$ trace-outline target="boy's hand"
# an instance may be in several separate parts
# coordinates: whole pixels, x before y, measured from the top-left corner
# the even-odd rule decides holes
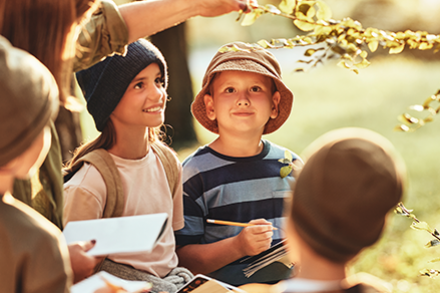
[[[270,247],[272,240],[273,232],[273,228],[272,224],[264,219],[257,219],[249,222],[249,224],[253,224],[254,226],[245,227],[236,237],[238,244],[241,249],[243,254],[250,256],[256,255],[266,250]]]

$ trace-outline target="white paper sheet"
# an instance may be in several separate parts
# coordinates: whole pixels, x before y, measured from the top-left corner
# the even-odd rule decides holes
[[[142,252],[150,252],[160,237],[166,224],[168,216],[165,212],[164,213],[152,214],[136,216],[111,218],[69,222],[65,227],[63,233],[68,244],[80,241],[96,240],[96,245],[87,253],[94,256],[105,256],[111,254],[128,254]]]
[[[92,293],[99,289],[107,286],[106,281],[117,287],[121,287],[129,293],[135,293],[144,291],[151,288],[151,284],[147,282],[141,281],[129,281],[121,279],[106,272],[102,271],[76,284],[71,287],[71,293]]]

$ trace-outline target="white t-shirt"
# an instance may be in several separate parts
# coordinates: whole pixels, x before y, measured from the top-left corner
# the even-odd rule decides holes
[[[181,170],[181,166],[176,160],[176,166],[179,170],[179,181],[173,198],[172,198],[165,171],[159,158],[151,149],[145,157],[138,160],[130,160],[111,155],[120,173],[125,201],[125,206],[122,216],[130,216],[166,212],[169,216],[168,222],[163,235],[151,253],[145,254],[121,255],[112,255],[107,258],[117,262],[130,265],[137,269],[143,270],[159,277],[164,277],[179,263],[175,250],[175,240],[173,230],[178,230],[184,227]],[[106,186],[103,178],[96,168],[86,162],[83,167],[64,185],[65,202],[64,207],[64,225],[70,221],[94,219],[102,218],[106,197]]]

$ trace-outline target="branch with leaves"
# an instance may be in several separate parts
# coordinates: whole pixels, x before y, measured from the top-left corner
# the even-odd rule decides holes
[[[440,234],[437,229],[430,227],[426,222],[420,221],[413,213],[412,215],[412,210],[407,209],[403,204],[404,203],[399,203],[395,210],[395,213],[412,219],[414,223],[410,224],[412,229],[426,231],[432,235],[435,238],[426,244],[425,243],[425,248],[429,248],[434,247],[440,245]],[[431,278],[435,278],[440,276],[440,271],[432,269],[425,269],[420,271],[421,276],[427,276]],[[435,258],[429,262],[439,262],[440,258]]]
[[[291,38],[266,40],[261,40],[252,46],[256,49],[262,48],[269,49],[292,48],[300,46],[316,46],[306,50],[304,54],[307,60],[299,60],[298,62],[306,65],[311,69],[326,60],[339,59],[338,66],[348,69],[356,73],[370,65],[368,58],[369,52],[375,52],[379,46],[389,50],[389,54],[397,54],[402,52],[405,47],[412,49],[425,50],[434,49],[434,53],[440,50],[440,36],[423,31],[392,32],[375,28],[364,28],[360,22],[349,18],[338,20],[332,19],[332,12],[325,2],[321,0],[282,0],[278,8],[270,4],[263,6],[254,6],[251,12],[245,15],[241,24],[245,26],[251,25],[261,16],[265,14],[271,14],[291,19],[297,28],[308,33]],[[394,129],[402,131],[412,131],[419,128],[432,120],[440,108],[435,109],[430,106],[431,101],[439,101],[439,92],[421,105],[411,106],[410,108],[419,112],[426,111],[430,114],[424,119],[416,118],[406,113],[400,116],[400,121],[404,123]],[[236,50],[243,50],[233,46],[231,47],[223,47],[221,51]],[[296,71],[305,71],[305,68],[296,68]],[[241,13],[237,20],[241,20]]]

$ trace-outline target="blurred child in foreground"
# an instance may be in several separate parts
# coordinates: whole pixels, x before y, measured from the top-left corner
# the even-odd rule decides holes
[[[404,191],[405,177],[405,167],[403,162],[397,155],[391,143],[379,134],[365,129],[353,128],[334,130],[319,139],[309,149],[310,156],[306,155],[308,159],[299,174],[294,189],[293,199],[288,214],[286,229],[290,258],[295,264],[295,277],[272,286],[257,284],[248,284],[241,288],[250,293],[264,292],[277,293],[310,292],[337,292],[380,293],[391,292],[389,284],[369,274],[361,273],[350,276],[347,273],[347,264],[355,258],[363,249],[372,245],[379,239],[385,226],[387,214],[400,202]]]

